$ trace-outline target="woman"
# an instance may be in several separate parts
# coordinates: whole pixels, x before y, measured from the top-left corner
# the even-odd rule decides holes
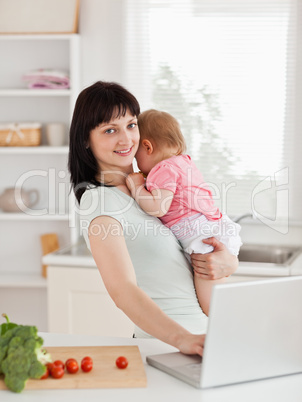
[[[140,107],[135,97],[120,85],[113,83],[97,82],[80,93],[75,106],[70,132],[69,168],[73,187],[80,206],[80,222],[87,245],[91,251],[108,292],[115,303],[136,325],[135,336],[153,336],[177,348],[184,353],[202,355],[207,318],[198,304],[194,287],[192,270],[172,232],[157,219],[146,214],[133,199],[126,185],[127,175],[133,172],[132,163],[139,144],[139,132],[137,123]],[[206,279],[216,279],[230,275],[236,270],[238,263],[237,258],[229,254],[222,244],[212,238],[205,241],[214,247],[214,252],[208,255],[192,255],[192,263],[197,275],[204,279],[205,287],[210,282]]]

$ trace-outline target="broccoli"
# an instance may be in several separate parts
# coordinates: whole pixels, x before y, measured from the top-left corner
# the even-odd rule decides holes
[[[3,313],[2,315],[5,319],[6,317],[6,323],[3,323],[0,327],[0,336],[3,336],[5,332],[9,331],[8,330],[13,328],[17,326],[17,324],[13,323],[11,323],[7,315]]]
[[[43,339],[37,335],[38,329],[34,326],[17,325],[7,330],[3,335],[0,336],[0,373],[4,374],[4,380],[7,387],[14,392],[21,392],[24,388],[28,378],[33,378],[38,379],[45,373],[46,369],[45,364],[51,361],[51,358],[42,347],[43,343]]]

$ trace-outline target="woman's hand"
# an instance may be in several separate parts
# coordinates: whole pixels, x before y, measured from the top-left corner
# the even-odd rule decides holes
[[[213,238],[204,239],[203,242],[207,244],[212,245],[214,248],[213,252],[206,254],[191,254],[191,260],[195,275],[208,280],[215,280],[227,277],[234,273],[238,267],[238,258],[230,253],[223,244],[216,239],[217,238],[211,237]]]
[[[197,354],[201,356],[203,355],[203,351],[205,339],[205,335],[194,335],[190,333],[186,335],[181,337],[177,343],[176,341],[176,346],[182,353],[191,355],[192,354]]]

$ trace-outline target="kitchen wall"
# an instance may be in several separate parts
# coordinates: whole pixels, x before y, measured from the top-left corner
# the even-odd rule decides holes
[[[80,19],[80,23],[79,28],[81,36],[82,55],[81,60],[82,82],[83,88],[98,80],[123,82],[123,49],[122,22],[123,0],[81,0]]]
[[[124,2],[123,0],[81,0],[80,19],[81,50],[82,54],[81,60],[82,82],[82,86],[85,87],[98,80],[116,81],[122,83],[124,75],[123,68],[123,22],[122,17]],[[242,229],[242,237],[244,242],[255,243],[284,244],[302,245],[302,227],[301,223],[294,223],[290,225],[287,232],[282,229],[281,232],[277,226],[270,227],[256,221],[241,221]]]

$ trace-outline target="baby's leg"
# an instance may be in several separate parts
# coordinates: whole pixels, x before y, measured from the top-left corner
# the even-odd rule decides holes
[[[211,252],[214,250],[213,246],[207,244],[202,242],[202,240],[208,238],[206,237],[198,237],[192,240],[181,241],[182,246],[184,249],[185,253],[191,254],[194,253],[206,254]]]
[[[194,284],[198,300],[201,307],[203,311],[206,315],[209,315],[211,296],[212,290],[214,285],[218,284],[225,283],[226,279],[224,278],[216,280],[213,280],[205,279],[199,276],[199,274],[194,273]]]

